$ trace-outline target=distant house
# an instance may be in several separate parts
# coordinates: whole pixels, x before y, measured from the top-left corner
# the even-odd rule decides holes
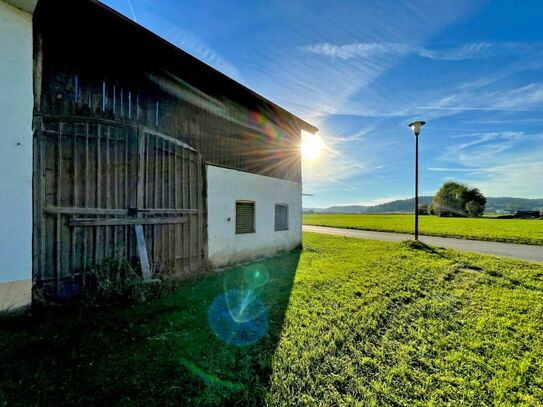
[[[419,204],[417,208],[419,216],[420,215],[428,215],[429,213],[429,205],[427,204]]]
[[[508,210],[504,209],[498,209],[494,212],[497,214],[504,215],[513,214],[513,211]]]
[[[541,215],[539,211],[533,210],[520,210],[515,212],[514,216],[515,218],[530,219],[535,219],[540,218]]]
[[[0,308],[28,304],[32,285],[48,296],[66,298],[77,294],[80,273],[108,258],[127,258],[134,266],[148,262],[150,272],[187,275],[208,267],[215,267],[296,247],[301,241],[302,193],[300,143],[302,129],[313,134],[318,129],[95,0],[0,0],[0,121],[2,128],[0,202]]]

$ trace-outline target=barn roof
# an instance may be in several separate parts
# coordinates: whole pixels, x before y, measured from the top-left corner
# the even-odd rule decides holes
[[[212,94],[219,90],[225,96],[238,101],[250,107],[255,106],[263,107],[277,115],[286,116],[298,123],[301,129],[313,133],[318,132],[317,128],[309,123],[229,77],[144,27],[97,0],[65,1],[55,1],[40,0],[39,8],[43,3],[47,3],[47,8],[55,8],[64,13],[71,7],[88,7],[101,14],[107,15],[117,20],[115,24],[122,24],[126,29],[134,31],[141,38],[145,38],[145,42],[155,42],[157,51],[167,53],[170,60],[173,60],[175,64],[183,68],[183,75],[194,86],[204,92]]]

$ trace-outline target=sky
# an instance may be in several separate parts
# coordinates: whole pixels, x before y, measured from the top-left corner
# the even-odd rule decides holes
[[[510,196],[543,199],[543,2],[539,0],[510,1],[442,0],[407,1],[367,0],[285,0],[281,1],[215,0],[105,0],[108,5],[215,68],[318,127],[325,146],[318,159],[303,161],[304,194],[304,208],[355,204],[370,205],[414,196],[414,138],[406,124],[416,119],[426,120],[420,136],[419,193],[432,196],[446,180],[455,180],[478,188],[487,196]]]

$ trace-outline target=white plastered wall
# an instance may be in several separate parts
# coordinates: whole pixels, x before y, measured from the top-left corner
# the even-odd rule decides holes
[[[15,6],[3,0],[0,0],[0,137],[1,144],[0,153],[0,309],[9,309],[26,305],[31,301],[32,257],[32,133],[33,85],[32,14],[33,7],[32,2],[14,2]]]
[[[208,227],[208,254],[211,265],[215,267],[272,254],[297,247],[301,242],[302,188],[302,184],[290,181],[208,165],[207,170]],[[255,202],[255,233],[236,235],[235,230],[235,205],[238,200]],[[286,231],[275,231],[275,203],[288,203],[289,229]]]

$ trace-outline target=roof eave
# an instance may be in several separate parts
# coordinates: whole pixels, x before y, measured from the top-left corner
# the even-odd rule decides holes
[[[151,36],[165,45],[174,49],[178,52],[190,57],[194,59],[225,80],[233,83],[240,88],[251,95],[274,108],[291,116],[298,121],[302,130],[315,134],[319,129],[309,123],[266,98],[214,68],[185,51],[153,32],[98,0],[87,0],[106,11],[114,15],[137,28],[144,31],[147,35]],[[37,2],[37,0],[9,0],[16,2]]]

